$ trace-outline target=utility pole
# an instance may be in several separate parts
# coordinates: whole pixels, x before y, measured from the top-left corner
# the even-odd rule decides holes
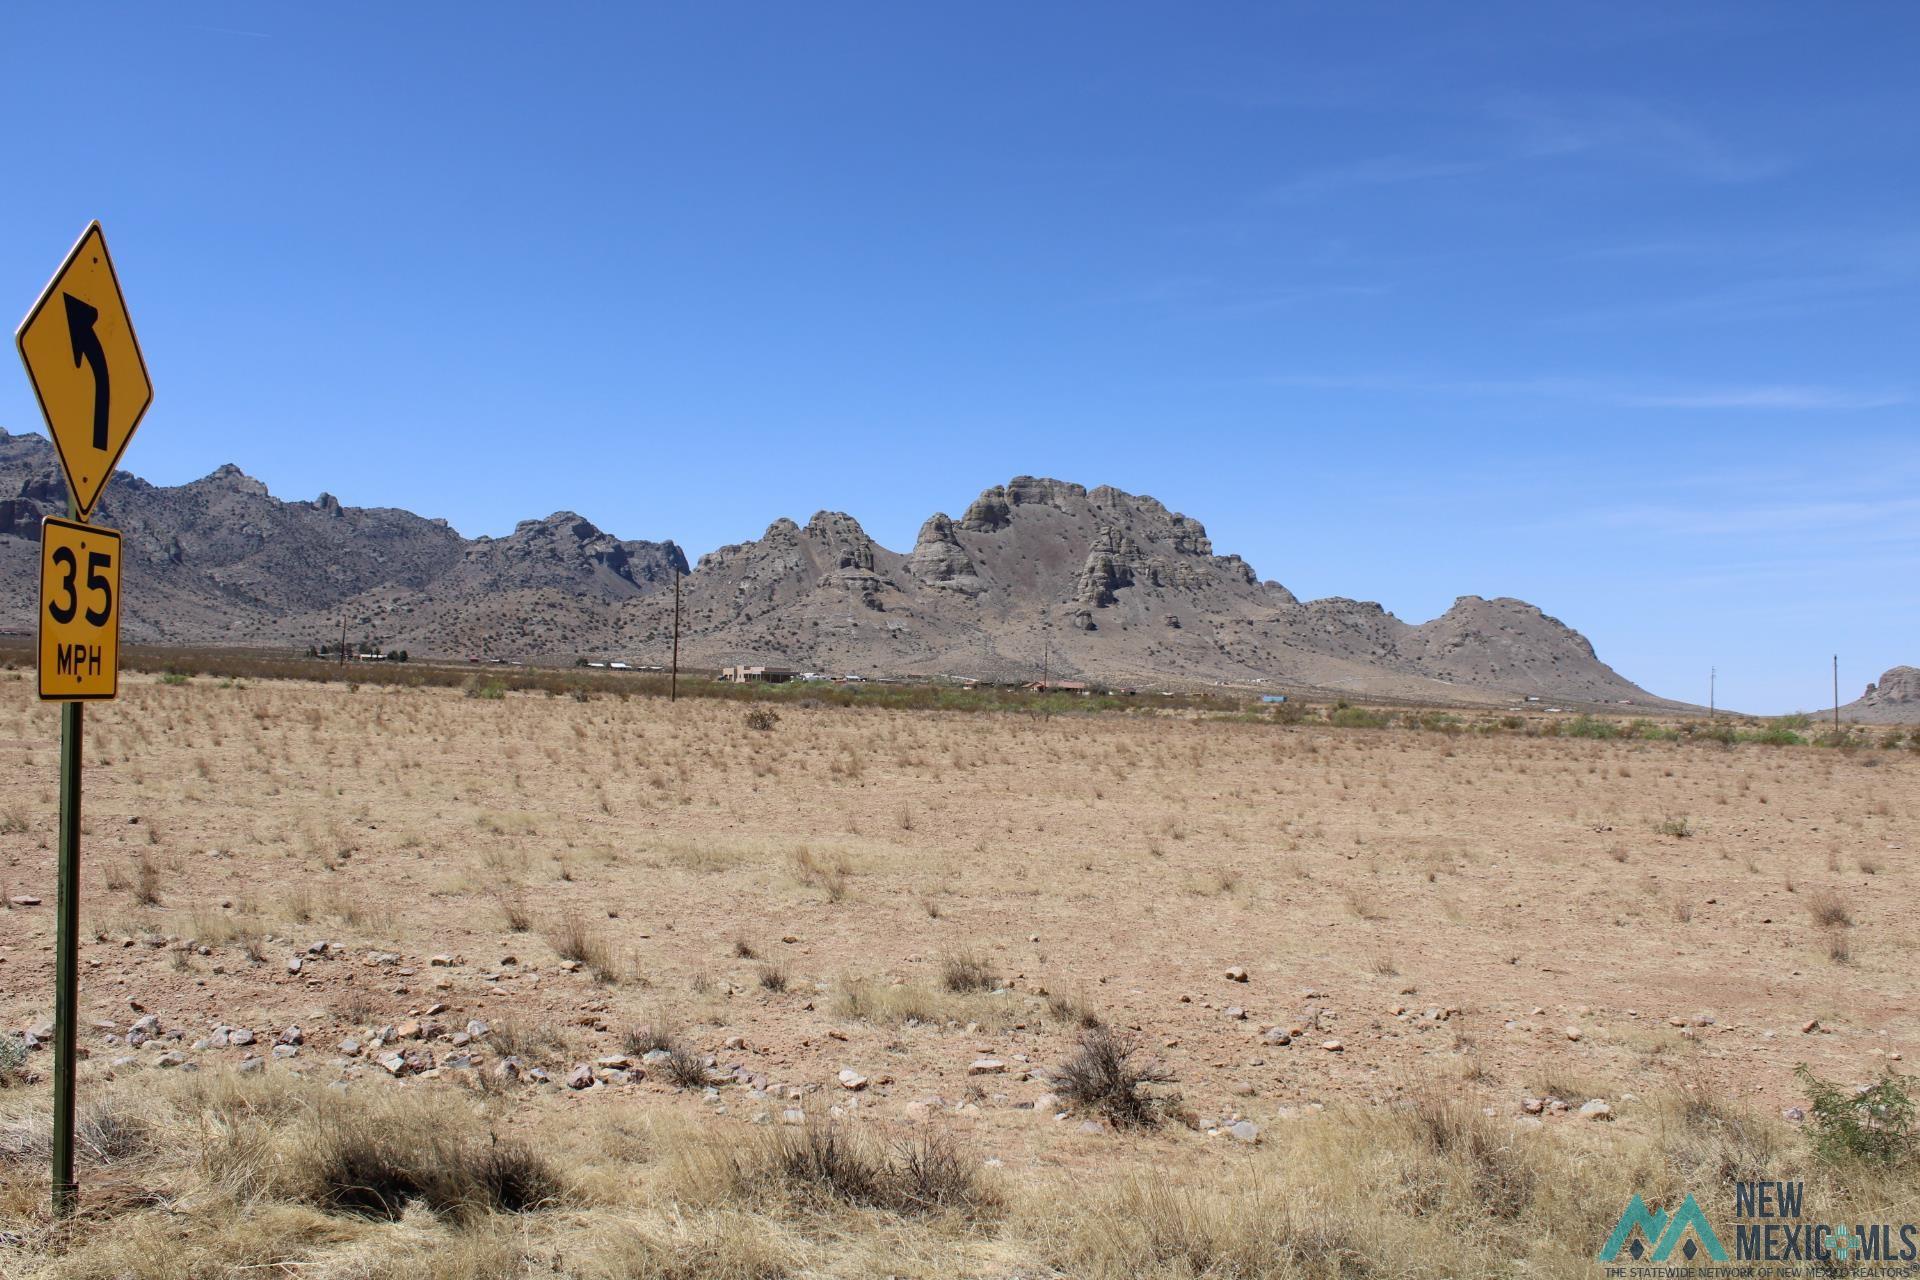
[[[343,615],[341,622],[339,657],[339,665],[344,666],[346,659],[346,645],[347,623],[346,617]]]
[[[1835,732],[1839,733],[1840,728],[1838,665],[1837,653],[1833,658],[1833,723]]]
[[[1716,696],[1717,668],[1710,668],[1710,699],[1709,703],[1710,719],[1715,718],[1716,712],[1715,700]]]
[[[681,574],[676,564],[674,571],[674,606],[672,652],[670,684],[670,703],[677,701],[677,685],[680,629],[681,623]]]

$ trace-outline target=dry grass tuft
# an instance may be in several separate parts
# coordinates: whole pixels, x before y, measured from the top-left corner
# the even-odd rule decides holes
[[[948,954],[941,959],[941,985],[947,991],[957,993],[992,991],[1000,983],[990,961],[976,952],[965,951]]]
[[[587,922],[583,915],[571,912],[558,920],[547,931],[546,938],[560,959],[581,963],[597,981],[608,984],[618,983],[625,975],[625,968],[613,943],[604,933]]]
[[[1824,928],[1842,928],[1851,926],[1854,922],[1848,904],[1832,889],[1819,889],[1807,896],[1806,907],[1815,924]]]

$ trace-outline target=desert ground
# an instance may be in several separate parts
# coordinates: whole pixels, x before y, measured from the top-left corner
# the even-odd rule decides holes
[[[1920,1045],[1915,979],[1920,752],[1474,732],[1353,728],[1159,710],[1090,715],[897,711],[785,703],[765,728],[740,703],[693,697],[464,696],[460,689],[139,677],[87,714],[81,973],[82,1216],[68,1227],[46,1217],[47,1052],[34,1049],[0,1100],[0,1274],[27,1276],[1196,1276],[1583,1275],[1630,1192],[1726,1202],[1731,1177],[1802,1177],[1849,1221],[1920,1219],[1920,1182],[1906,1169],[1840,1168],[1815,1160],[1789,1110],[1807,1103],[1795,1066],[1850,1085],[1903,1069]],[[51,1008],[57,717],[14,672],[0,715],[0,1026],[41,1032]],[[336,1166],[353,1142],[433,1164],[507,1152],[527,1193],[475,1201],[409,1174],[393,1202],[356,1200]],[[1058,1072],[1103,1033],[1152,1074],[1142,1123],[1082,1099]]]

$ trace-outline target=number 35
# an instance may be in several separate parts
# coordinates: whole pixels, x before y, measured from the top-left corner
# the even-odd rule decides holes
[[[99,608],[87,608],[83,614],[87,622],[94,627],[104,626],[112,616],[113,601],[111,588],[102,571],[112,566],[112,558],[108,553],[88,552],[86,589],[99,595],[101,602]],[[54,550],[51,558],[55,564],[64,567],[65,573],[60,585],[64,595],[64,602],[57,600],[49,602],[48,610],[55,622],[64,625],[74,618],[79,602],[75,586],[78,569],[75,553],[69,547],[61,547]]]

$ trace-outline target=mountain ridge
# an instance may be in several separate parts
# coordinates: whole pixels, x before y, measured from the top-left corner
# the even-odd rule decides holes
[[[1373,602],[1334,597],[1303,601],[1236,555],[1217,553],[1203,524],[1147,495],[1026,475],[983,490],[954,517],[935,511],[904,553],[880,545],[850,513],[819,510],[803,525],[783,515],[757,538],[712,549],[691,568],[676,542],[619,539],[572,510],[519,522],[509,535],[464,538],[445,521],[398,508],[349,507],[325,491],[312,500],[283,500],[231,462],[181,486],[156,486],[123,471],[105,493],[97,518],[126,537],[126,638],[132,642],[303,645],[336,636],[343,614],[352,637],[376,636],[417,653],[564,659],[591,652],[659,662],[671,640],[673,574],[683,573],[682,660],[693,666],[753,661],[863,674],[967,676],[992,680],[1081,677],[1113,683],[1232,682],[1460,700],[1519,698],[1667,705],[1606,667],[1583,635],[1528,602],[1463,594],[1440,616],[1411,625]],[[51,446],[42,436],[0,433],[0,567],[16,584],[7,626],[31,629],[38,518],[64,512],[65,495]]]

